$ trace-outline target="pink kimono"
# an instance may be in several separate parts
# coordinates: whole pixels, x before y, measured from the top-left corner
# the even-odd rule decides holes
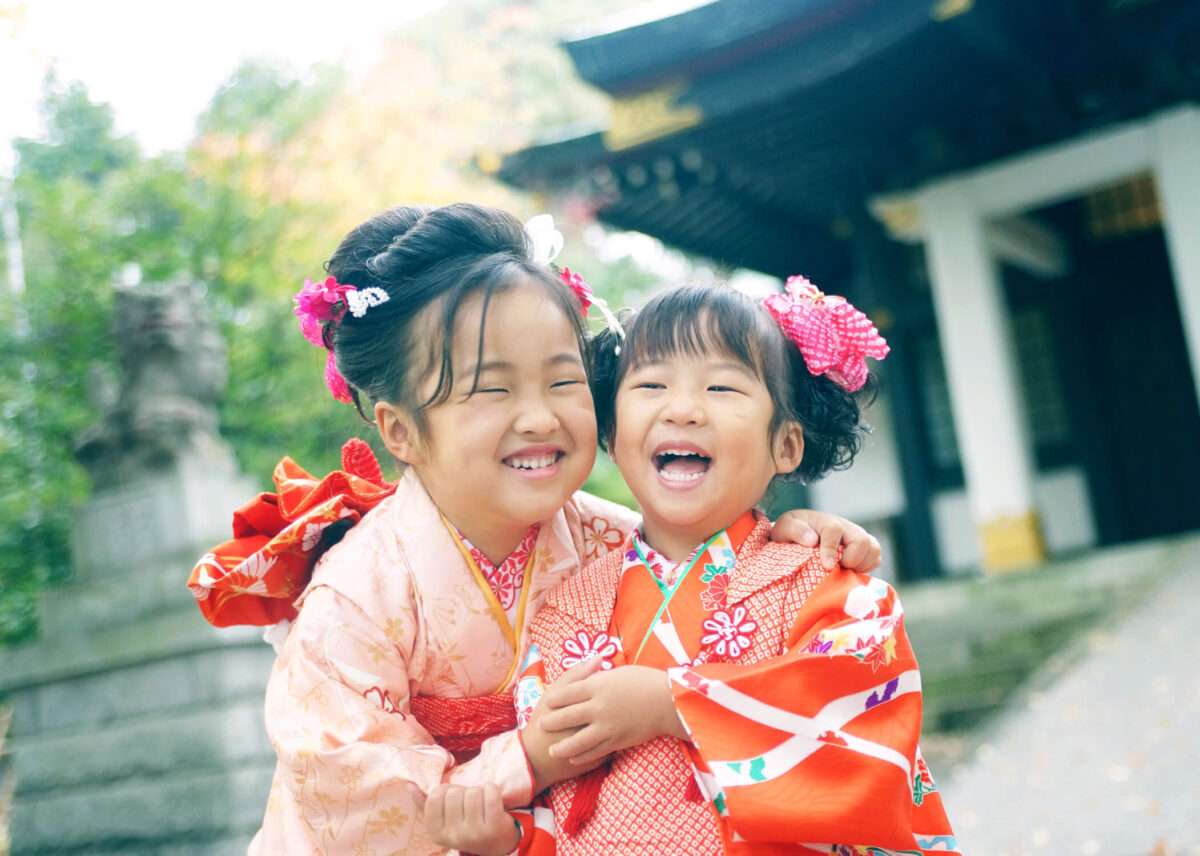
[[[483,741],[481,752],[459,751],[462,763],[432,735],[455,730],[432,722],[456,715],[454,700],[511,692],[532,619],[547,592],[587,562],[620,545],[638,518],[626,508],[580,492],[538,531],[518,595],[505,610],[466,546],[441,515],[412,471],[403,476],[395,492],[367,514],[321,560],[297,604],[301,608],[274,667],[266,696],[266,726],[279,760],[262,827],[249,848],[250,854],[371,853],[427,854],[444,852],[427,838],[404,785],[412,781],[426,793],[443,780],[463,784],[499,783],[507,807],[527,806],[533,794],[530,770],[514,730]]]

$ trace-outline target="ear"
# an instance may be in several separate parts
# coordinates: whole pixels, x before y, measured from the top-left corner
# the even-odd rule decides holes
[[[374,404],[375,421],[383,444],[396,459],[406,464],[417,464],[422,462],[422,452],[415,423],[407,409],[388,402],[379,401]]]
[[[787,421],[777,429],[773,442],[772,454],[777,474],[783,475],[791,473],[798,468],[803,458],[804,446],[804,438],[802,426],[798,422]]]

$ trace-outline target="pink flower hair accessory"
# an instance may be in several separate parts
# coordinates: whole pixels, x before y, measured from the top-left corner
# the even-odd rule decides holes
[[[590,308],[594,301],[594,293],[581,275],[565,266],[559,271],[560,279],[574,294],[580,303],[582,314],[586,317]]]
[[[616,333],[620,339],[624,339],[625,332],[617,317],[604,300],[596,296],[581,275],[567,267],[560,268],[553,263],[564,247],[564,237],[555,227],[552,215],[542,214],[532,218],[523,225],[531,246],[531,258],[535,263],[547,266],[558,273],[559,278],[571,291],[579,302],[584,319],[594,305],[604,318],[608,328]],[[620,353],[619,344],[615,352]]]
[[[890,351],[888,344],[868,317],[842,297],[825,294],[803,276],[792,276],[787,279],[784,292],[770,295],[762,300],[762,304],[780,326],[786,337],[797,345],[812,376],[824,375],[847,391],[854,392],[865,386],[868,375],[866,357],[881,361]]]
[[[328,350],[324,374],[326,385],[335,399],[349,404],[353,401],[348,383],[337,368],[334,352],[327,346],[324,333],[326,324],[339,324],[348,310],[353,317],[362,318],[369,308],[385,303],[390,299],[388,294],[383,288],[371,287],[360,290],[355,285],[338,283],[335,277],[329,276],[322,282],[316,283],[306,279],[303,286],[294,297],[294,312],[298,319],[301,332],[305,339],[314,345]]]

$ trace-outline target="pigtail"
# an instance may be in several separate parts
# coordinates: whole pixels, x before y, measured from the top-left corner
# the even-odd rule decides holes
[[[820,479],[830,472],[848,468],[861,450],[864,437],[871,429],[863,420],[863,412],[874,400],[877,388],[876,376],[872,374],[860,390],[851,392],[824,376],[812,376],[802,355],[796,345],[787,342],[787,362],[790,376],[788,410],[802,426],[805,444],[802,462],[793,475],[806,484]]]

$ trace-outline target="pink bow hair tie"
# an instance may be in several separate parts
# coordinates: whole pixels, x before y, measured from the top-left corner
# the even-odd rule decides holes
[[[847,391],[854,392],[865,386],[868,375],[866,357],[881,361],[890,351],[888,344],[868,317],[839,295],[826,295],[803,276],[792,276],[787,279],[784,292],[770,295],[762,300],[762,304],[777,322],[787,338],[797,345],[811,374],[815,376],[824,375]]]

